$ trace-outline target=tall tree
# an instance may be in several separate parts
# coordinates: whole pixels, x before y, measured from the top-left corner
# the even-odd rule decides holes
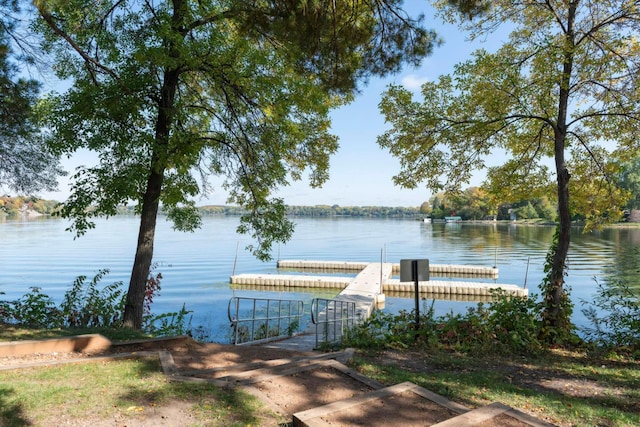
[[[310,186],[320,186],[328,177],[329,156],[338,149],[337,138],[329,133],[329,110],[351,100],[363,80],[397,71],[404,62],[416,64],[431,50],[435,35],[422,27],[423,16],[411,18],[400,8],[401,0],[356,1],[352,0],[295,1],[227,0],[102,0],[36,0],[50,50],[57,55],[59,76],[74,81],[70,90],[51,103],[52,146],[64,154],[84,147],[98,152],[101,164],[77,171],[71,197],[65,202],[62,214],[74,220],[74,230],[80,234],[92,226],[93,215],[113,215],[118,204],[138,201],[141,223],[124,316],[125,326],[140,328],[145,285],[152,261],[155,226],[160,204],[167,210],[177,229],[192,230],[199,224],[194,198],[211,190],[209,180],[211,175],[224,177],[230,203],[245,207],[248,213],[242,217],[239,232],[252,234],[258,244],[250,248],[259,258],[268,258],[272,243],[290,238],[293,224],[287,219],[283,200],[273,196],[274,190],[308,174]]]
[[[57,159],[46,147],[34,122],[34,107],[37,101],[40,86],[37,81],[20,76],[20,66],[32,61],[26,54],[29,46],[19,29],[21,11],[17,0],[0,0],[0,187],[6,186],[11,190],[19,193],[32,194],[40,190],[54,190],[57,186],[57,178],[62,172]]]
[[[379,143],[402,161],[402,171],[394,178],[398,184],[413,188],[423,181],[432,189],[456,189],[469,180],[472,170],[485,168],[485,159],[500,152],[507,155],[503,166],[488,168],[487,188],[510,200],[527,199],[544,195],[551,185],[555,186],[559,216],[559,237],[553,250],[543,313],[548,329],[560,331],[570,327],[570,310],[564,302],[567,298],[564,282],[567,256],[570,242],[571,208],[584,212],[593,224],[603,218],[619,218],[624,195],[616,189],[608,158],[629,158],[637,155],[640,146],[637,136],[640,129],[640,97],[637,89],[640,54],[637,32],[640,21],[640,10],[637,0],[598,1],[574,0],[512,2],[451,0],[437,2],[444,19],[458,24],[474,38],[483,37],[501,25],[509,25],[510,37],[494,54],[479,49],[471,59],[456,66],[454,72],[422,86],[422,102],[414,101],[410,92],[400,87],[389,87],[379,107],[393,127],[379,138]],[[555,168],[555,184],[551,183],[548,162]]]

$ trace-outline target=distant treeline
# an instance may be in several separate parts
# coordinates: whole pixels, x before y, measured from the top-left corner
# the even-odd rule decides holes
[[[364,206],[365,207],[329,205],[317,205],[313,206],[287,206],[288,214],[292,216],[331,217],[339,216],[362,217],[414,218],[420,216],[419,208],[404,207]],[[29,210],[46,215],[53,214],[59,202],[51,200],[44,200],[33,197],[20,196],[16,197],[2,196],[0,200],[0,215],[17,216],[22,212]],[[223,215],[236,216],[247,212],[242,208],[237,206],[209,205],[198,208],[203,216]],[[136,206],[128,205],[118,207],[117,213],[121,215],[136,215]]]
[[[295,216],[324,217],[346,216],[355,217],[378,217],[401,218],[412,218],[420,216],[419,208],[407,207],[365,206],[361,207],[355,206],[319,205],[313,206],[287,206],[288,215]],[[219,206],[206,206],[199,208],[204,215],[239,215],[245,212],[243,209],[235,206]]]
[[[6,196],[0,196],[0,215],[12,217],[17,216],[23,213],[32,212],[36,212],[45,215],[53,214],[59,203],[56,201],[40,199],[36,197],[30,197],[24,196],[12,197]]]

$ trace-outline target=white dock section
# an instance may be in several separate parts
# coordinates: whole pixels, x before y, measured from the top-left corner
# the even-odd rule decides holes
[[[392,265],[387,263],[383,264],[377,263],[371,263],[366,266],[340,293],[335,299],[336,299],[356,302],[356,312],[361,318],[365,319],[369,317],[373,311],[378,300],[383,292],[383,283],[389,279],[392,273]]]
[[[237,285],[256,285],[267,286],[290,287],[319,288],[337,288],[342,289],[346,288],[353,279],[350,277],[324,276],[281,275],[277,274],[254,274],[244,273],[237,275],[231,276],[230,283]]]
[[[277,267],[281,269],[302,270],[333,271],[360,271],[372,263],[366,262],[321,261],[315,260],[278,260]],[[497,279],[499,274],[499,269],[496,267],[489,267],[469,265],[435,264],[430,263],[429,268],[430,274],[436,276],[467,277],[480,277]],[[392,263],[392,274],[399,274],[400,270],[400,263]]]
[[[349,271],[360,271],[370,264],[369,262],[354,262],[336,261],[304,260],[277,260],[277,268],[282,269],[302,270],[307,269]]]
[[[451,295],[465,295],[471,297],[491,296],[493,290],[501,289],[509,295],[522,297],[528,295],[528,289],[516,285],[508,284],[499,284],[475,282],[443,281],[422,281],[418,283],[420,294]],[[415,291],[415,283],[405,282],[401,282],[397,279],[389,279],[383,285],[383,291],[386,293],[392,293],[396,294],[403,293],[414,295]]]

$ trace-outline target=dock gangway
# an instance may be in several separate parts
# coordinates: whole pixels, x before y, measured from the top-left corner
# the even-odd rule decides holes
[[[304,301],[298,300],[239,297],[233,297],[229,300],[228,309],[228,316],[232,330],[232,341],[235,345],[263,343],[284,338],[290,337],[300,328],[302,319],[304,315]]]
[[[321,344],[331,344],[340,342],[346,332],[364,320],[356,309],[356,303],[352,301],[336,299],[313,298],[311,306],[311,315],[312,323],[315,327],[315,348],[319,349]]]

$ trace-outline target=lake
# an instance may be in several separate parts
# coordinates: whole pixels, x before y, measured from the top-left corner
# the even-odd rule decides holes
[[[210,341],[226,342],[228,338],[227,304],[231,296],[244,296],[310,300],[315,297],[332,298],[337,291],[271,292],[231,289],[228,278],[234,273],[277,273],[276,259],[310,259],[378,262],[382,259],[391,263],[408,258],[427,258],[434,264],[466,264],[499,267],[499,279],[495,282],[525,286],[536,294],[543,275],[543,265],[555,228],[547,226],[530,226],[501,223],[484,223],[426,224],[416,220],[357,218],[295,218],[296,230],[291,242],[273,248],[273,262],[260,262],[243,248],[252,242],[249,237],[236,234],[238,217],[216,217],[203,218],[203,227],[195,233],[177,233],[164,218],[159,218],[154,259],[163,278],[160,296],[155,299],[153,310],[158,313],[178,310],[185,303],[187,309],[194,311],[193,326],[201,325],[210,332]],[[30,287],[38,286],[58,303],[78,275],[91,277],[100,269],[108,268],[110,272],[102,284],[123,281],[127,287],[137,239],[138,217],[118,216],[107,220],[99,218],[94,229],[77,239],[66,230],[69,223],[61,219],[0,220],[0,291],[6,294],[1,299],[14,300],[26,293]],[[585,234],[575,227],[568,260],[569,274],[567,280],[575,306],[574,322],[580,326],[585,324],[580,301],[592,299],[596,286],[594,278],[602,282],[615,278],[627,279],[635,289],[640,289],[640,228],[610,228]],[[460,312],[476,303],[441,300],[435,303],[436,313]],[[384,311],[392,312],[414,308],[413,298],[387,298]]]

